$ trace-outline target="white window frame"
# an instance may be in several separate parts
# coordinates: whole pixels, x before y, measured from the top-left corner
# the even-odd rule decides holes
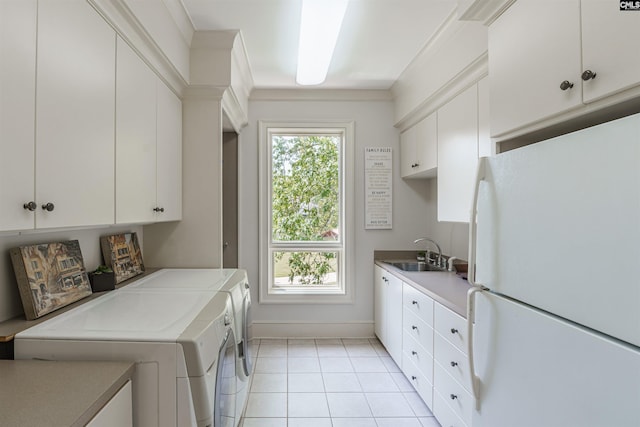
[[[259,121],[259,239],[260,273],[259,302],[264,303],[352,303],[354,298],[353,273],[352,267],[354,259],[353,255],[354,215],[354,144],[354,121],[320,122],[281,122]],[[271,238],[271,135],[280,133],[299,134],[317,133],[322,134],[342,134],[340,169],[342,187],[340,191],[342,210],[340,220],[340,243],[317,245],[313,242],[278,243],[274,245]],[[300,250],[319,251],[323,250],[340,251],[342,258],[338,265],[339,286],[329,288],[319,287],[289,287],[285,288],[273,286],[272,261],[271,255],[274,250]]]

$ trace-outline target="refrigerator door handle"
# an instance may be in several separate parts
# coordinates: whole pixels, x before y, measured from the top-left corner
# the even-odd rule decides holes
[[[473,195],[470,213],[469,230],[469,255],[467,280],[471,286],[482,286],[475,282],[476,258],[477,234],[477,209],[479,194],[480,182],[485,179],[487,157],[481,157],[478,162],[474,186]]]
[[[480,381],[479,377],[475,374],[474,350],[473,341],[473,331],[475,312],[475,294],[488,289],[481,286],[473,286],[468,290],[467,297],[467,351],[472,392],[474,398],[476,410],[480,409],[479,389]]]

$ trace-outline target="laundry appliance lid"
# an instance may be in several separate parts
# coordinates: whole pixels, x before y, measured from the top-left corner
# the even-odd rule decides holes
[[[168,292],[147,290],[142,292],[117,290],[104,295],[17,334],[15,339],[51,339],[84,340],[175,342],[206,305],[216,298],[228,298],[224,296],[202,291]],[[218,305],[225,308],[225,303]]]
[[[162,269],[135,282],[122,289],[131,289],[135,290],[148,289],[163,289],[180,290],[184,289],[205,290],[220,290],[232,276],[236,273],[237,269]]]

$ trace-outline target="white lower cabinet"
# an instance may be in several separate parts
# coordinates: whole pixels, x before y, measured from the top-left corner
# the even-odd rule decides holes
[[[433,321],[433,300],[406,283],[403,283],[403,305],[402,309],[403,331],[403,338],[402,342],[403,354],[402,370],[428,407],[433,408],[433,383],[434,379],[433,368],[433,346],[434,332],[432,327]]]
[[[400,366],[402,362],[402,289],[403,284],[401,280],[380,267],[375,265],[375,285],[374,302],[375,332],[382,343],[395,362]]]
[[[122,427],[133,427],[132,388],[130,379],[87,424],[87,427],[111,427],[115,426]]]
[[[435,303],[434,316],[434,413],[443,426],[455,426],[470,427],[471,423],[474,400],[471,391],[471,380],[469,370],[469,365],[467,353],[467,335],[466,320],[462,317],[438,303]]]

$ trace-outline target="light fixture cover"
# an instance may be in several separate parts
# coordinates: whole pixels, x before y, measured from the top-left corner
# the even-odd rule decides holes
[[[348,0],[303,0],[301,17],[297,73],[296,82],[301,85],[316,85],[321,83],[325,80],[342,23],[348,4]]]

